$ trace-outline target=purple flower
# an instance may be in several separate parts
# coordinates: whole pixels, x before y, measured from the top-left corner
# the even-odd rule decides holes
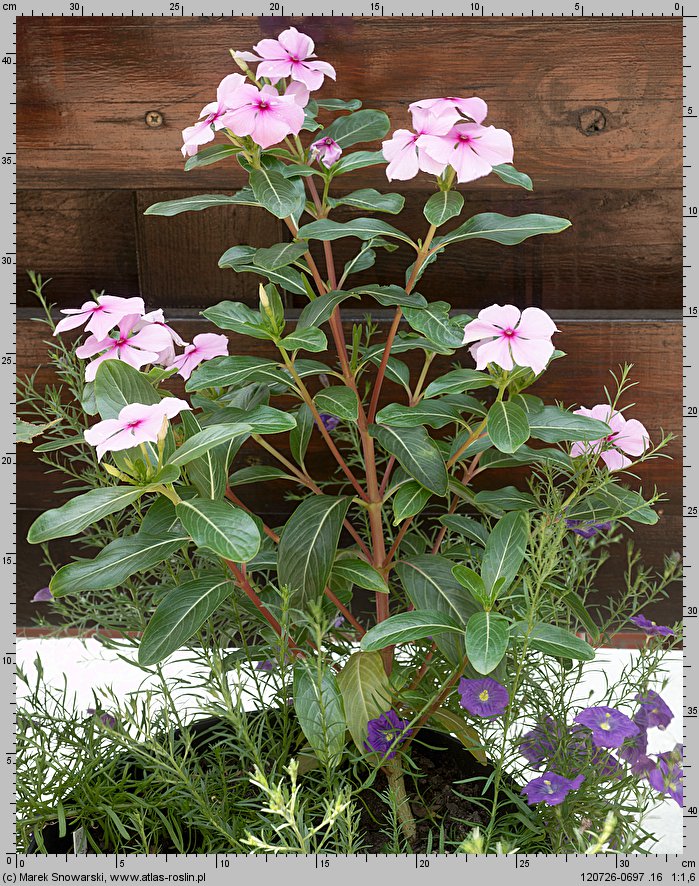
[[[550,806],[559,805],[565,800],[568,793],[579,788],[584,780],[584,775],[579,775],[572,780],[552,772],[544,772],[541,776],[532,780],[522,789],[521,794],[527,797],[528,805],[534,805],[539,802],[543,802]]]
[[[567,527],[572,529],[574,533],[586,539],[591,538],[599,532],[611,530],[612,522],[609,521],[601,523],[587,523],[583,521],[572,519],[566,519],[566,523]]]
[[[588,727],[591,731],[593,744],[597,747],[605,747],[616,748],[621,747],[625,740],[639,732],[639,727],[628,717],[616,709],[604,706],[586,708],[573,719],[576,723]]]
[[[365,745],[366,751],[373,751],[389,759],[394,758],[397,745],[411,734],[413,730],[408,729],[408,720],[401,720],[393,710],[388,710],[379,717],[368,721],[367,727],[368,735]]]
[[[683,783],[682,756],[683,746],[678,744],[673,751],[665,752],[658,755],[656,766],[648,772],[647,777],[649,782],[654,789],[672,798],[681,808],[683,804]]]
[[[533,729],[524,734],[519,744],[520,751],[533,767],[538,769],[548,758],[552,757],[561,738],[561,733],[560,729],[551,717],[547,717],[542,723],[536,724]]]
[[[646,729],[654,727],[664,730],[672,720],[674,716],[668,705],[664,701],[656,691],[648,690],[645,695],[639,693],[634,697],[639,703],[639,708],[633,719],[638,726]]]
[[[332,415],[325,413],[320,413],[319,416],[324,426],[327,431],[331,431],[335,429],[340,423],[340,419]]]
[[[340,628],[344,625],[345,621],[345,620],[344,616],[340,615],[335,618],[333,622],[333,626],[336,628]]]
[[[103,725],[108,728],[112,729],[116,728],[117,723],[116,719],[113,715],[106,712],[97,711],[95,708],[87,708],[87,712],[88,714],[97,716]]]
[[[490,677],[477,679],[471,679],[461,678],[458,688],[461,698],[461,705],[472,714],[478,716],[486,718],[501,716],[509,702],[509,694],[506,688]]]
[[[670,627],[659,625],[655,622],[642,615],[638,615],[628,619],[645,633],[650,636],[661,636],[665,637],[674,636],[674,632]]]
[[[311,159],[320,161],[327,168],[329,168],[338,161],[342,153],[342,149],[336,141],[330,137],[326,137],[312,143],[310,147],[310,155]]]
[[[257,662],[255,669],[258,671],[271,672],[276,669],[276,665],[275,661],[271,660],[265,660]]]
[[[632,774],[638,776],[643,776],[655,765],[647,753],[648,738],[646,729],[641,726],[638,733],[634,736],[626,740],[618,752],[618,756],[630,764]]]
[[[31,599],[31,602],[48,602],[54,599],[49,587],[45,587],[40,589],[39,589]]]

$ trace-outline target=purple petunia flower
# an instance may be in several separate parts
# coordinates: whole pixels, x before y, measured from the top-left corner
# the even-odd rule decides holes
[[[458,688],[461,698],[461,705],[472,714],[478,716],[486,718],[497,717],[501,715],[509,703],[509,694],[506,688],[490,677],[485,677],[478,679],[471,679],[461,678]]]
[[[632,720],[640,727],[646,729],[654,727],[664,730],[672,720],[674,716],[668,705],[664,701],[656,691],[648,690],[645,695],[638,693],[635,698],[639,703],[639,708]]]
[[[618,751],[618,756],[630,764],[632,774],[638,776],[642,776],[655,766],[653,760],[647,755],[648,738],[646,729],[640,724],[636,724],[640,726],[639,731],[636,735],[626,740],[622,746]]]
[[[367,727],[368,737],[364,744],[367,751],[373,751],[383,756],[387,759],[394,759],[397,745],[414,732],[408,728],[408,721],[400,719],[394,710],[388,710],[379,717],[368,721]]]
[[[101,722],[105,727],[113,729],[116,728],[117,723],[116,719],[113,715],[106,712],[98,711],[91,707],[87,709],[87,713],[98,717]]]
[[[529,805],[534,805],[542,801],[550,806],[559,805],[565,800],[568,793],[579,788],[584,780],[584,775],[579,775],[572,780],[552,772],[544,772],[541,776],[532,780],[522,789],[521,794],[525,796]]]
[[[520,752],[534,768],[538,768],[549,758],[553,756],[561,739],[561,730],[552,717],[546,717],[544,721],[535,725],[533,729],[523,735],[519,745]]]
[[[649,782],[654,789],[672,798],[681,808],[683,804],[683,776],[682,763],[683,745],[678,744],[673,751],[665,752],[658,755],[656,766],[648,772],[647,777]]]
[[[271,660],[264,660],[258,662],[254,668],[258,671],[271,672],[276,669],[276,665],[275,661]]]
[[[327,431],[332,431],[339,425],[340,421],[338,417],[325,413],[319,413],[319,416],[324,426]]]
[[[571,529],[576,534],[586,539],[592,538],[599,532],[611,530],[612,525],[611,521],[600,523],[589,523],[584,521],[572,519],[566,519],[566,526]]]
[[[573,719],[576,723],[588,727],[591,731],[593,744],[597,747],[617,748],[622,746],[625,740],[639,732],[639,727],[628,717],[616,709],[604,706],[586,708]]]
[[[642,615],[630,617],[630,621],[638,627],[645,633],[650,636],[660,636],[667,637],[674,636],[674,632],[670,627],[659,625],[655,622]]]
[[[40,589],[39,589],[31,599],[31,602],[48,602],[54,599],[49,587],[45,587]]]
[[[344,625],[345,621],[345,620],[344,616],[340,615],[339,615],[334,619],[333,624],[334,628],[340,628]]]

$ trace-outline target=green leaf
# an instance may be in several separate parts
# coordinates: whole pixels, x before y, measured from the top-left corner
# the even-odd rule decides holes
[[[32,544],[42,543],[54,539],[75,535],[92,524],[111,514],[119,512],[135,501],[144,493],[146,489],[130,486],[117,486],[108,488],[98,488],[70,500],[60,507],[45,511],[34,521],[27,535],[27,541]]]
[[[319,138],[332,138],[344,150],[358,143],[372,141],[383,138],[387,133],[390,127],[390,120],[384,112],[370,109],[365,109],[336,118],[322,133]]]
[[[402,195],[395,193],[383,194],[372,188],[368,188],[355,191],[339,198],[331,199],[331,206],[345,205],[365,210],[386,212],[392,214],[397,214],[401,212],[404,206],[405,199]]]
[[[205,622],[234,591],[235,587],[234,582],[218,577],[196,578],[169,590],[163,600],[157,607],[144,632],[139,645],[138,658],[140,665],[147,666],[157,664],[182,647],[201,627]]]
[[[452,573],[461,586],[467,590],[475,600],[485,608],[490,606],[490,596],[487,592],[482,578],[472,569],[461,564],[457,564],[452,567]],[[474,614],[469,621],[469,623],[475,616]]]
[[[308,251],[308,244],[304,241],[295,241],[288,243],[280,243],[268,248],[257,249],[253,257],[253,264],[258,267],[265,270],[274,270],[285,266],[291,264],[296,261]]]
[[[444,731],[455,735],[465,748],[483,765],[487,765],[487,759],[482,741],[476,730],[465,722],[462,716],[442,707],[431,713],[431,720]]]
[[[249,426],[249,432],[255,434],[274,434],[286,432],[296,427],[294,416],[286,412],[263,404],[251,407],[227,407],[209,417],[209,424],[223,425],[238,422]]]
[[[486,239],[506,245],[515,245],[530,237],[542,234],[558,233],[570,227],[571,223],[568,219],[538,214],[528,214],[516,217],[510,217],[496,213],[482,213],[473,217],[449,233],[433,240],[432,249],[439,248],[457,242],[473,239]]]
[[[94,383],[97,408],[102,419],[110,419],[117,418],[122,408],[132,403],[141,403],[147,405],[152,405],[160,402],[163,398],[143,374],[123,361],[117,360],[106,360],[98,367]]]
[[[485,546],[488,537],[488,533],[481,523],[467,516],[455,514],[456,515],[444,515],[439,518],[441,523],[446,526],[451,531],[461,535],[475,542],[480,545]]]
[[[345,743],[346,724],[342,698],[334,673],[326,666],[319,676],[316,668],[304,661],[298,661],[294,668],[294,678],[293,695],[295,709],[303,734],[320,761],[333,767],[340,762]]]
[[[344,265],[342,277],[343,280],[352,274],[365,270],[373,266],[376,260],[376,251],[367,245]],[[374,241],[368,241],[369,244]]]
[[[186,160],[184,170],[189,171],[195,168],[200,168],[220,161],[238,153],[240,149],[235,146],[227,144],[215,144],[207,147],[201,148],[193,155]]]
[[[239,302],[224,301],[203,311],[202,315],[215,324],[218,328],[230,330],[259,339],[272,340],[273,336],[265,324],[260,313]]]
[[[459,410],[450,404],[437,401],[420,402],[416,406],[410,407],[395,403],[389,404],[377,413],[376,418],[377,422],[383,425],[389,425],[393,427],[414,427],[427,425],[434,428],[441,428],[451,423],[460,422],[461,418]]]
[[[250,465],[234,472],[230,477],[230,483],[232,487],[254,484],[282,479],[293,479],[292,476],[273,466],[263,465]]]
[[[184,212],[199,211],[213,207],[235,205],[259,205],[250,192],[241,192],[235,195],[213,194],[207,194],[182,198],[178,200],[159,202],[152,205],[144,211],[144,215],[172,217]],[[247,197],[253,197],[253,202]]]
[[[311,600],[316,600],[322,595],[329,578],[336,552],[340,533],[350,502],[348,497],[322,495],[312,497],[301,502],[291,516],[283,530],[278,550],[278,581],[292,592],[300,605]]]
[[[529,647],[548,655],[568,659],[584,661],[592,661],[595,657],[595,651],[588,643],[564,629],[557,626],[540,623],[534,627],[529,636]],[[513,633],[521,633],[527,630],[526,622],[517,624]]]
[[[492,594],[496,584],[500,579],[504,579],[504,584],[498,589],[502,592],[510,585],[516,576],[525,555],[529,533],[528,513],[521,511],[513,511],[500,519],[489,535],[482,560],[481,573],[487,590]]]
[[[215,447],[240,437],[249,435],[253,429],[250,424],[238,423],[217,424],[207,427],[191,436],[180,446],[169,460],[167,464],[182,466],[202,456]]]
[[[199,494],[204,497],[213,500],[223,498],[226,490],[228,468],[234,456],[238,446],[242,445],[243,437],[233,437],[228,445],[224,443],[205,452],[200,458],[196,458],[190,461],[187,466],[187,474],[188,478]],[[196,417],[190,411],[182,414],[182,424],[186,434],[186,441],[203,431],[201,425]]]
[[[394,357],[389,357],[385,369],[385,379],[401,386],[408,392],[410,391],[410,368],[403,362]],[[381,359],[378,355],[371,358],[370,362],[377,366],[381,364]]]
[[[31,443],[35,437],[39,436],[57,423],[60,419],[55,419],[47,423],[37,424],[33,424],[17,418],[15,425],[16,437],[16,443]],[[61,448],[65,446],[72,445],[71,441],[76,442],[84,442],[82,435],[66,440],[52,441],[41,448],[38,448],[34,451],[52,451],[52,449]]]
[[[295,351],[301,349],[311,352],[317,353],[325,351],[328,345],[327,339],[324,333],[316,327],[307,327],[299,329],[297,326],[296,330],[281,340],[280,344],[288,351]]]
[[[150,536],[142,532],[130,537],[117,539],[111,542],[92,560],[78,560],[59,569],[50,581],[50,590],[55,597],[73,593],[94,591],[116,588],[134,573],[146,571],[169,557],[177,550],[189,543],[189,537],[183,534],[164,538]]]
[[[252,263],[256,251],[253,247],[241,246],[229,248],[219,259],[218,265],[222,268],[230,268],[239,273],[253,273],[265,277],[273,283],[292,293],[307,296],[308,292],[304,282],[305,278],[297,269],[290,267],[284,267],[273,270],[259,268]]]
[[[309,302],[302,311],[298,319],[296,327],[296,331],[311,327],[318,327],[328,320],[329,320],[335,308],[348,298],[358,298],[357,293],[338,290],[334,290]]]
[[[329,110],[341,110],[354,111],[362,107],[362,102],[358,99],[343,100],[334,98],[332,99],[317,99],[316,102],[318,108]]]
[[[159,496],[149,508],[141,523],[140,533],[146,535],[155,536],[164,535],[172,532],[177,520],[174,503],[164,496]]]
[[[392,284],[384,286],[380,285],[372,284],[361,287],[355,287],[352,291],[360,295],[368,295],[384,307],[390,307],[403,306],[417,308],[427,307],[427,302],[421,294],[415,292],[408,294],[404,288]]]
[[[602,439],[611,434],[611,428],[603,422],[586,416],[578,415],[556,406],[545,406],[541,409],[529,414],[529,419],[530,436],[548,443],[553,443],[567,441],[590,441]]]
[[[616,520],[628,519],[647,525],[654,525],[658,520],[658,515],[639,493],[615,484],[602,491],[573,502],[566,512],[566,516],[570,519],[575,519],[591,523],[600,523]]]
[[[389,593],[389,586],[381,574],[372,566],[363,560],[354,557],[350,558],[344,558],[336,560],[332,568],[330,580],[331,587],[333,587],[333,581],[337,579],[348,581],[357,586],[368,590],[380,593]]]
[[[430,224],[438,227],[450,219],[459,215],[464,205],[464,198],[458,191],[441,191],[432,195],[426,203],[423,210],[425,217]]]
[[[243,510],[232,505],[225,501],[214,501],[196,497],[182,501],[176,505],[176,512],[185,529],[191,536],[198,547],[205,548],[222,557],[238,563],[244,563],[253,558],[258,552],[261,541],[260,532],[253,518]]]
[[[276,362],[268,359],[249,356],[223,356],[215,358],[204,363],[195,370],[186,385],[186,391],[199,390],[211,387],[234,387],[239,386],[244,382],[254,382],[281,383],[287,385],[289,381],[288,377],[280,371]]]
[[[510,164],[500,164],[492,168],[492,171],[505,183],[517,185],[529,191],[533,191],[533,184],[531,179],[527,174],[519,172],[515,167]]]
[[[409,236],[391,225],[378,219],[366,218],[358,218],[344,223],[325,219],[314,221],[300,228],[297,237],[305,239],[315,239],[323,241],[330,241],[347,237],[355,237],[365,241],[377,236],[391,237],[413,245]]]
[[[463,629],[454,619],[444,613],[437,610],[424,610],[416,609],[409,612],[404,612],[390,617],[371,628],[362,638],[360,645],[362,650],[368,652],[380,650],[389,646],[422,639],[444,633],[461,633]]]
[[[386,163],[384,156],[382,151],[358,151],[342,156],[338,162],[332,166],[332,176],[348,173],[365,167]]]
[[[478,504],[483,504],[494,510],[504,512],[518,510],[526,510],[534,507],[535,503],[534,497],[529,493],[523,492],[512,486],[508,486],[497,490],[487,490],[477,493],[474,500]]]
[[[421,308],[404,308],[403,312],[407,321],[412,328],[438,344],[451,349],[460,347],[463,343],[464,329],[463,323],[459,324],[449,316],[450,305],[444,301],[432,302]]]
[[[421,512],[431,498],[433,493],[414,480],[410,480],[399,487],[392,500],[394,523],[396,525],[409,517]]]
[[[303,466],[306,452],[314,426],[314,417],[309,407],[304,403],[298,409],[296,415],[296,426],[290,433],[289,443],[292,455],[299,465]]]
[[[493,379],[489,374],[470,369],[457,369],[447,373],[436,379],[426,387],[423,398],[428,399],[445,394],[456,393],[488,387],[494,384]]]
[[[298,203],[298,197],[296,189],[291,182],[280,173],[272,169],[263,168],[254,170],[250,173],[249,182],[256,199],[262,206],[275,216],[279,218],[285,218],[292,215]]]
[[[369,653],[358,651],[350,656],[337,678],[338,686],[342,695],[347,726],[359,752],[366,753],[367,726],[368,722],[379,717],[388,710],[392,708],[391,687],[385,671],[380,653]]]
[[[469,620],[466,631],[466,653],[472,667],[480,674],[488,674],[495,669],[506,653],[509,641],[509,622],[505,617],[496,613],[486,611],[474,614]]]
[[[513,453],[523,445],[529,437],[529,425],[526,412],[515,403],[507,401],[496,401],[489,409],[487,421],[487,432],[494,446],[500,451],[506,453]]]
[[[340,385],[322,389],[315,395],[314,402],[319,412],[327,413],[345,421],[355,422],[358,417],[359,404],[355,392],[349,388]]]
[[[448,476],[442,453],[423,427],[395,429],[387,426],[372,424],[369,429],[370,433],[389,454],[394,455],[399,463],[409,475],[434,493],[442,497],[446,495],[448,486]]]

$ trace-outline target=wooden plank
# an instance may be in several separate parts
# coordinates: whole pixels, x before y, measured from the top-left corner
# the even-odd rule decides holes
[[[395,126],[405,125],[407,101],[423,96],[478,93],[491,104],[490,122],[513,131],[517,165],[553,188],[677,186],[681,172],[681,94],[682,34],[680,18],[469,19],[319,18],[292,21],[267,18],[165,19],[21,18],[18,22],[18,184],[27,187],[158,187],[181,186],[180,129],[194,122],[202,106],[213,97],[217,82],[232,70],[227,47],[242,48],[293,23],[313,34],[321,57],[333,60],[339,81],[326,87],[324,96],[357,96],[388,111]],[[406,94],[406,83],[414,82],[416,47],[436,46],[449,65],[425,63],[420,72],[420,95]],[[210,186],[234,186],[242,180],[231,165],[199,171],[197,181]],[[153,109],[163,115],[163,126],[150,129],[144,118]],[[367,185],[383,180],[381,171],[361,175]]]

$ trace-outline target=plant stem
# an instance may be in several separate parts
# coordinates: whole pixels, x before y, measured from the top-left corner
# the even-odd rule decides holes
[[[241,501],[233,491],[229,485],[227,485],[225,495],[230,501],[251,515],[253,511]],[[274,542],[278,544],[280,537],[274,531],[263,522],[262,524],[264,533]]]
[[[469,660],[465,656],[460,664],[455,670],[444,685],[436,699],[429,704],[425,712],[420,718],[417,723],[413,728],[413,732],[408,738],[403,746],[403,750],[406,750],[419,731],[426,723],[435,711],[441,706],[451,693],[454,686],[461,676]]]
[[[367,632],[352,614],[341,602],[327,585],[324,592],[328,599],[334,604],[347,620],[356,630],[360,638]]]
[[[394,796],[396,804],[396,811],[402,832],[413,848],[417,835],[416,823],[412,813],[405,785],[404,774],[398,758],[387,762],[383,768],[386,775],[389,787]]]

